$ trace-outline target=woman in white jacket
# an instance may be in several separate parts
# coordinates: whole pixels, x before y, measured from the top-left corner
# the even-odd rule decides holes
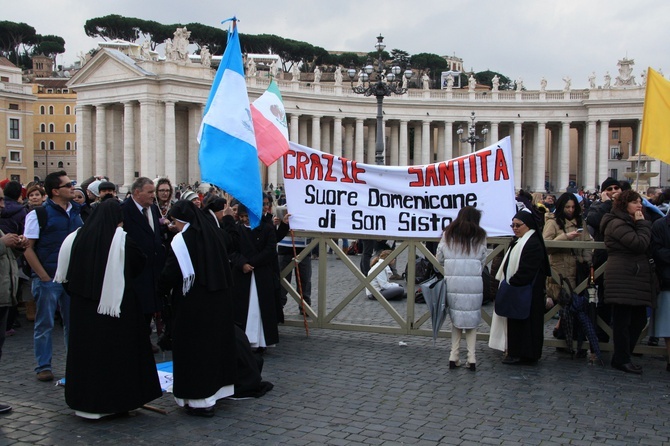
[[[468,206],[461,209],[457,217],[445,230],[437,249],[437,260],[444,263],[444,277],[447,287],[447,299],[452,326],[452,346],[449,361],[449,368],[453,369],[460,366],[459,347],[463,329],[464,329],[468,353],[467,358],[468,369],[476,371],[475,343],[476,339],[476,331],[481,319],[481,309],[483,297],[483,291],[482,270],[484,266],[487,251],[486,244],[486,232],[479,224],[481,217],[481,212],[474,207]]]
[[[371,285],[379,292],[383,295],[386,300],[399,300],[407,297],[404,287],[397,283],[388,281],[393,274],[391,266],[395,264],[396,259],[393,259],[388,265],[381,269],[381,265],[384,259],[390,255],[392,251],[390,250],[383,250],[379,256],[373,258],[370,263],[371,267],[367,277],[373,277],[371,280]],[[373,301],[376,297],[367,289],[367,297]]]

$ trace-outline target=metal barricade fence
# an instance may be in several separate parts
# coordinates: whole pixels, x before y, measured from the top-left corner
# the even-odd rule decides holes
[[[334,241],[338,239],[348,239],[352,234],[338,234],[295,231],[296,236],[311,238],[311,242],[296,258],[298,262],[312,262],[312,307],[306,306],[309,327],[364,332],[432,336],[429,312],[424,305],[415,303],[415,294],[418,286],[415,282],[415,261],[418,256],[429,260],[437,271],[443,273],[443,267],[425,246],[424,242],[433,240],[404,240],[392,237],[383,239],[395,244],[391,254],[383,261],[382,268],[394,259],[398,260],[397,264],[406,270],[406,282],[407,300],[389,302],[370,285],[370,279],[361,273],[359,266],[360,255],[351,257]],[[294,278],[290,284],[285,278],[295,267],[295,263],[291,263],[280,272],[281,286],[287,290],[290,302],[286,307],[287,315],[285,325],[303,326],[302,316],[293,316],[290,312],[301,299]],[[545,313],[545,334],[544,345],[552,347],[566,347],[565,341],[553,337],[551,333],[556,322],[554,318],[561,306],[556,305]],[[570,249],[604,249],[604,243],[579,241],[545,241],[547,248]],[[491,237],[487,239],[489,250],[486,261],[488,266],[497,255],[504,253],[512,237]],[[478,340],[488,341],[493,305],[484,305],[482,309],[482,319],[477,336]],[[611,329],[605,321],[597,317],[597,323],[610,337],[610,343],[600,342],[601,351],[612,351]],[[637,343],[636,352],[664,355],[665,347],[653,347]],[[450,337],[450,322],[448,317],[439,334],[439,338]],[[577,285],[574,291],[579,294],[588,287],[588,279]],[[601,265],[594,273],[596,280],[604,273],[605,266]],[[561,283],[557,273],[552,270],[552,276],[556,282]],[[360,239],[377,239],[373,236],[356,236]],[[371,300],[366,297],[366,289],[375,297]],[[312,260],[312,252],[316,252],[319,260]],[[640,338],[646,337],[646,327]],[[589,346],[585,340],[584,349]]]

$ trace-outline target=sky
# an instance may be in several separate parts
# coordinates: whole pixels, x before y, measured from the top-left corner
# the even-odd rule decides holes
[[[466,70],[483,71],[488,69],[504,74],[513,80],[522,79],[527,89],[538,89],[543,76],[548,80],[547,90],[563,90],[565,76],[572,78],[572,89],[587,88],[590,74],[595,71],[597,85],[601,85],[606,72],[610,73],[613,84],[618,72],[617,62],[626,57],[634,60],[633,73],[638,81],[642,72],[649,66],[670,73],[670,27],[666,24],[670,13],[670,2],[665,0],[563,0],[556,2],[532,0],[513,0],[506,2],[491,0],[463,0],[456,2],[415,0],[385,0],[377,2],[310,0],[235,0],[212,1],[192,0],[118,0],[103,2],[84,0],[42,0],[39,7],[28,7],[20,1],[1,0],[2,20],[27,23],[35,28],[37,33],[59,35],[66,40],[66,52],[57,59],[57,64],[68,65],[77,60],[77,55],[97,46],[98,39],[86,37],[83,26],[88,19],[113,14],[156,21],[164,24],[196,22],[211,26],[220,26],[221,21],[234,15],[239,19],[239,32],[247,34],[271,34],[302,41],[333,51],[373,52],[377,35],[382,34],[388,50],[396,48],[412,54],[424,52],[461,57]]]

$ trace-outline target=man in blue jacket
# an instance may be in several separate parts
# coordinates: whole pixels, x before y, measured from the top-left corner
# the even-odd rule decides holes
[[[42,208],[46,218],[41,219],[35,209],[26,215],[24,235],[28,240],[28,246],[24,256],[33,271],[32,291],[36,302],[36,311],[34,331],[34,348],[37,364],[35,371],[39,381],[52,381],[54,377],[52,371],[52,334],[56,309],[60,309],[64,330],[64,338],[66,349],[68,339],[70,298],[61,284],[53,281],[57,266],[59,250],[65,238],[84,224],[80,216],[81,206],[73,201],[74,195],[74,186],[64,170],[47,174],[44,183],[47,199]]]

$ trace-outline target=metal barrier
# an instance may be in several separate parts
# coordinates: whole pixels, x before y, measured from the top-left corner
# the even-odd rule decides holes
[[[312,302],[316,302],[316,309],[305,305],[309,326],[319,328],[380,333],[432,336],[429,311],[415,302],[415,259],[420,256],[428,258],[437,271],[444,272],[443,267],[425,246],[422,240],[402,240],[395,238],[383,238],[397,243],[391,254],[382,262],[382,268],[395,259],[412,260],[406,262],[406,280],[407,300],[402,302],[389,302],[370,285],[370,279],[362,274],[358,266],[351,259],[359,260],[360,256],[351,257],[344,252],[334,240],[341,238],[350,238],[351,234],[330,234],[296,231],[295,236],[311,238],[311,242],[296,258],[298,262],[311,261],[311,251],[318,248],[318,263],[312,282]],[[547,248],[572,249],[604,249],[604,242],[566,241],[545,241]],[[565,341],[553,338],[548,323],[555,324],[553,317],[561,307],[557,305],[545,313],[545,346],[566,347]],[[490,249],[486,262],[487,266],[498,254],[503,253],[511,241],[511,237],[494,237],[486,239]],[[287,275],[295,268],[295,263],[290,263],[280,274],[282,285],[297,303],[301,302],[297,288],[286,280]],[[488,341],[491,319],[492,305],[488,309],[482,308],[482,318],[485,325],[480,327],[477,336],[478,340]],[[635,352],[665,355],[665,348],[642,345],[638,343]],[[612,351],[611,328],[598,317],[597,324],[610,335],[610,343],[599,343],[602,351]],[[367,299],[357,299],[367,288],[375,298],[375,307],[370,307]],[[302,326],[303,320],[287,317],[285,325]],[[580,293],[588,287],[588,280],[578,284],[574,291]],[[451,337],[451,332],[444,327],[439,333],[439,337]],[[604,273],[604,264],[595,271],[596,279]],[[557,273],[552,270],[552,276],[556,282],[561,283]],[[333,270],[333,261],[339,262],[337,271]],[[380,303],[385,313],[377,313]],[[356,236],[360,239],[373,239],[374,237]],[[328,250],[332,250],[334,257],[329,257]],[[645,338],[647,331],[646,327],[641,336]],[[387,320],[379,322],[385,314]],[[329,278],[338,281],[331,284]]]

